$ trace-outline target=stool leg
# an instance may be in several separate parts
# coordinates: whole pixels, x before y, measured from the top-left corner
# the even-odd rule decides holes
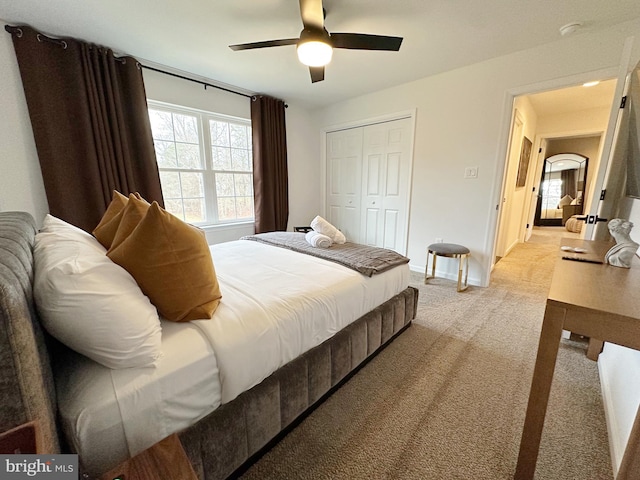
[[[431,277],[435,279],[436,263],[437,256],[435,252],[432,255],[432,270]]]
[[[466,255],[465,256],[466,269],[465,278],[465,290],[468,286],[468,282],[469,265],[469,254],[468,254]]]
[[[428,274],[429,269],[429,265],[430,251],[428,251],[427,254],[426,259],[426,263],[424,277],[424,283],[426,284],[429,277]]]
[[[458,286],[457,291],[460,292],[466,290],[468,286],[468,254],[464,254],[459,257],[459,263],[458,282]],[[463,261],[466,268],[465,275],[464,288],[462,285]]]

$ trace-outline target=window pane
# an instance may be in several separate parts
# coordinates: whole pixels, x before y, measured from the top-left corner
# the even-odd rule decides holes
[[[182,205],[182,200],[175,200],[165,198],[164,200],[165,206],[165,210],[183,220],[184,220]]]
[[[181,172],[180,175],[181,179],[182,191],[182,198],[204,198],[203,177],[202,173],[197,173]]]
[[[213,170],[231,170],[231,164],[230,149],[222,147],[212,147],[213,163]]]
[[[185,216],[184,220],[187,222],[203,222],[206,220],[205,213],[204,203],[203,199],[187,199],[183,200]]]
[[[199,145],[180,143],[176,143],[177,159],[178,167],[188,169],[202,169],[202,161],[201,161]]]
[[[230,146],[229,138],[229,134],[228,123],[209,120],[210,129],[211,143],[214,146]]]
[[[248,196],[252,195],[252,176],[249,174],[234,174],[235,190],[235,195],[240,196]]]
[[[171,113],[157,110],[149,109],[149,114],[153,138],[159,140],[166,140],[173,141],[174,139],[172,115]]]
[[[181,196],[180,174],[176,172],[165,172],[161,171],[160,174],[161,186],[165,203],[169,199],[180,199],[182,195]]]
[[[249,153],[246,149],[241,150],[241,149],[232,148],[231,151],[232,169],[235,171],[251,171],[251,164],[249,160]]]
[[[254,214],[253,208],[254,204],[253,197],[236,197],[237,213],[237,219],[252,218]]]
[[[234,197],[234,174],[215,174],[216,182],[216,191],[218,198],[223,197]]]
[[[192,143],[199,144],[199,138],[197,121],[197,117],[189,115],[178,114],[174,113],[173,118],[175,140],[179,142]]]
[[[236,220],[235,198],[231,197],[229,198],[218,198],[218,214],[219,220],[223,221]]]
[[[238,125],[230,124],[230,134],[231,146],[237,148],[242,148],[246,149],[248,145],[247,135],[247,131],[246,127],[242,125]]]
[[[203,112],[177,107],[156,106],[150,101],[149,114],[166,210],[187,222],[201,223],[214,222],[216,208],[218,210],[217,223],[225,223],[254,218],[252,134],[251,126],[241,119],[228,119],[209,112]],[[203,125],[210,130],[210,144],[203,143],[204,137],[200,129]],[[214,212],[207,211],[208,205],[213,205]],[[213,175],[213,187],[210,187],[210,175]]]
[[[171,168],[177,166],[175,143],[167,141],[154,140],[154,144],[158,166],[160,168]]]

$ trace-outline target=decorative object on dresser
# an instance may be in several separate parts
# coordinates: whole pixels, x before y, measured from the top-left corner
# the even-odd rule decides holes
[[[617,218],[611,220],[608,225],[609,231],[617,243],[606,253],[605,258],[606,263],[615,266],[626,268],[630,268],[633,259],[640,245],[630,238],[630,232],[633,227],[633,223],[627,220]]]

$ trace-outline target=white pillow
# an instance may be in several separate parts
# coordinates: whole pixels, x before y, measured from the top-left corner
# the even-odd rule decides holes
[[[564,208],[562,207],[566,205],[570,205],[570,204],[573,199],[569,194],[566,195],[560,199],[558,206],[558,208]]]
[[[106,253],[106,250],[94,236],[83,230],[54,216],[47,214],[43,220],[43,224],[39,231],[42,233],[55,233],[58,237],[79,242],[95,248],[99,252]]]
[[[45,219],[45,226],[36,236],[34,248],[34,296],[43,325],[49,333],[70,348],[107,367],[115,369],[148,366],[155,366],[161,355],[161,326],[157,311],[128,272],[113,262],[106,256],[104,247],[97,242],[88,241],[81,230],[71,226],[65,227],[60,220]]]

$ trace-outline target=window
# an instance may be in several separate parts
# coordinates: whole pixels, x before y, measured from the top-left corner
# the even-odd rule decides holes
[[[541,188],[543,199],[544,204],[542,208],[549,209],[554,209],[558,208],[558,205],[562,196],[562,179],[551,179],[549,180],[544,180],[542,183]]]
[[[200,225],[210,225],[252,221],[254,217],[253,202],[253,190],[251,124],[248,120],[223,116],[212,113],[149,101],[149,115],[166,210],[187,222]]]

